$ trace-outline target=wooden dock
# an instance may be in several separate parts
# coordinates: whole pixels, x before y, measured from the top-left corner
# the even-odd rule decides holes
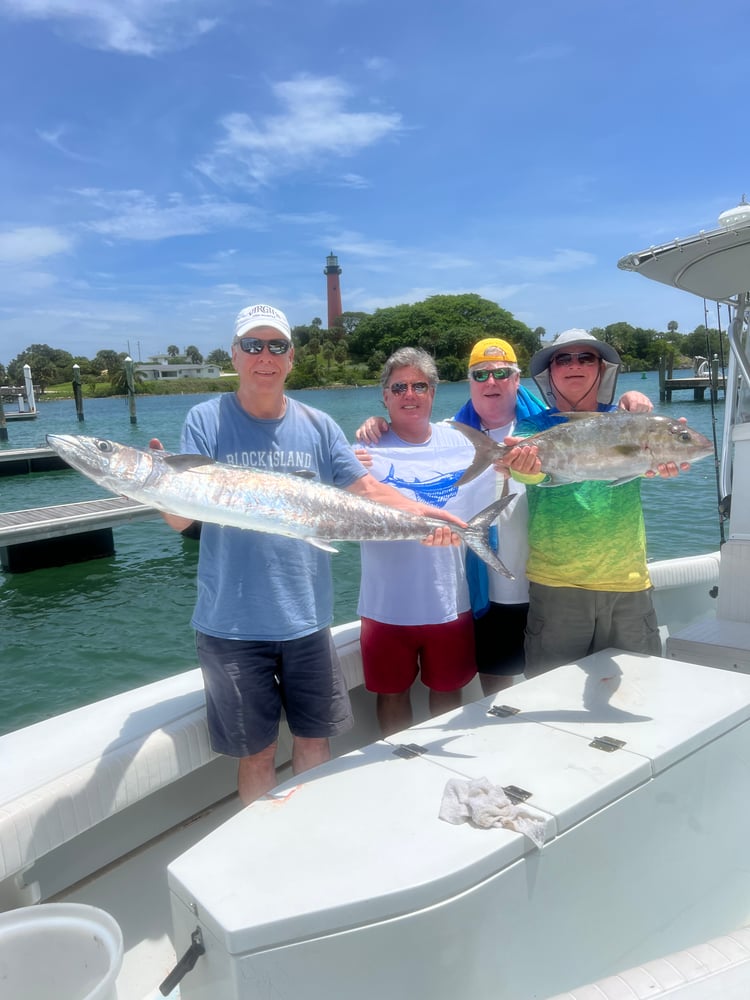
[[[114,554],[113,526],[160,516],[156,509],[127,498],[113,497],[102,499],[0,513],[0,564],[5,572],[23,572],[33,569],[58,566]]]
[[[23,474],[38,472],[56,471],[69,468],[68,464],[50,447],[34,447],[21,449],[0,449],[0,476]]]
[[[720,391],[726,394],[726,379],[724,375],[719,374],[718,359],[712,360],[709,375],[674,378],[671,366],[667,369],[664,360],[661,359],[659,370],[659,395],[660,401],[671,401],[673,392],[677,391],[692,390],[694,401],[704,401],[707,390],[715,403],[718,399]]]

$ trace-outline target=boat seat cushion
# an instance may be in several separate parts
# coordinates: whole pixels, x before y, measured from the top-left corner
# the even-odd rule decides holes
[[[217,758],[210,747],[201,672],[197,668],[63,714],[0,737],[0,883],[31,866],[39,858],[115,814]],[[332,631],[348,689],[362,683],[358,622],[336,626]]]
[[[110,816],[216,758],[209,744],[201,671],[193,670],[55,717],[0,737],[0,769],[4,775],[0,785],[0,882],[29,867],[35,860]],[[3,767],[2,761],[13,762],[13,767]]]
[[[746,926],[733,932],[670,955],[556,996],[552,1000],[651,1000],[666,997],[682,1000],[747,1000],[750,977],[750,927]]]

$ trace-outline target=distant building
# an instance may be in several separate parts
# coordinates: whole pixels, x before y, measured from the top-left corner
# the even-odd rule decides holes
[[[332,253],[326,258],[326,266],[323,270],[327,280],[327,294],[328,328],[333,328],[336,319],[342,315],[342,304],[339,277],[342,271],[339,265],[337,256]]]
[[[198,364],[186,363],[168,364],[168,355],[157,355],[152,357],[145,363],[138,363],[134,365],[134,372],[139,374],[146,381],[152,381],[169,379],[194,378],[212,379],[221,377],[222,371],[219,365],[206,363]]]

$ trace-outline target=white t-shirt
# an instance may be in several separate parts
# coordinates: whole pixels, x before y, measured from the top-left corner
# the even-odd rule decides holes
[[[398,625],[438,624],[454,620],[470,608],[463,547],[430,547],[414,541],[361,542],[361,577],[358,614],[383,623]],[[370,448],[374,465],[368,470],[379,481],[389,483],[406,496],[450,510],[466,521],[467,513],[464,489],[458,490],[455,483],[471,462],[473,450],[464,436],[445,424],[431,424],[431,436],[428,442],[416,445],[402,440],[391,429],[384,434],[377,445]]]
[[[501,512],[497,521],[499,538],[498,557],[516,578],[512,581],[494,571],[489,571],[489,597],[491,602],[502,604],[528,603],[528,581],[526,575],[526,564],[528,556],[528,504],[524,484],[508,480],[489,469],[482,477],[489,475],[493,478],[494,491],[487,502],[502,496],[504,487],[511,493],[515,494],[515,499]],[[513,435],[515,421],[507,425],[487,432],[492,439],[502,444],[505,437]]]

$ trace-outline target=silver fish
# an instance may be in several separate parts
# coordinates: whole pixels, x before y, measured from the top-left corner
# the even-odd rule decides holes
[[[610,481],[614,487],[641,476],[663,463],[692,463],[714,453],[713,445],[706,437],[682,423],[665,416],[614,410],[609,413],[561,413],[564,422],[524,439],[522,443],[537,446],[542,470],[550,477],[540,486],[555,486],[588,480]],[[469,439],[475,448],[475,459],[456,485],[462,485],[472,480],[496,460],[502,460],[511,448],[498,444],[486,435],[465,425],[452,421],[452,425]]]
[[[448,523],[437,518],[412,514],[356,495],[350,492],[292,474],[262,471],[220,463],[201,455],[172,454],[164,451],[135,448],[104,439],[81,436],[49,434],[46,441],[68,464],[112,493],[132,498],[159,510],[196,520],[298,538],[326,551],[335,552],[330,541],[420,540],[433,530]],[[510,579],[514,579],[488,543],[488,528],[514,495],[510,495],[488,506],[471,520],[465,529],[450,525],[471,549],[493,569]]]

